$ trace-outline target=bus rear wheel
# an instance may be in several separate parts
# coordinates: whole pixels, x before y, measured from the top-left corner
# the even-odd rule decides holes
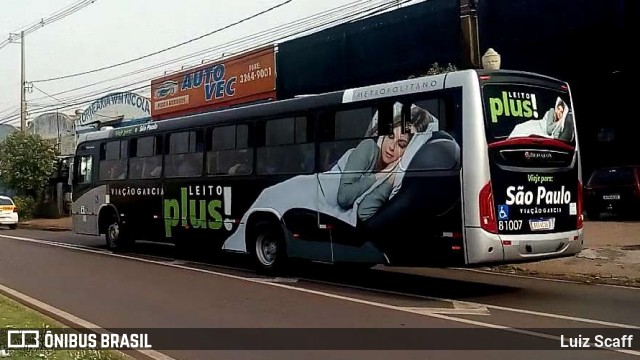
[[[275,225],[267,222],[262,222],[256,225],[255,237],[251,251],[256,265],[259,271],[271,274],[279,273],[284,271],[288,262],[286,243],[283,232],[281,227]]]

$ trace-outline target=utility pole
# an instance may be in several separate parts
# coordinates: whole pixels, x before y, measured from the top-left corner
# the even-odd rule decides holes
[[[477,68],[481,67],[481,60],[478,27],[478,18],[477,16],[478,0],[460,0],[461,14],[462,45],[464,66],[473,68]]]
[[[26,131],[26,113],[27,109],[26,102],[26,95],[25,64],[25,44],[24,31],[21,31],[20,35],[21,53],[21,131],[24,132]]]

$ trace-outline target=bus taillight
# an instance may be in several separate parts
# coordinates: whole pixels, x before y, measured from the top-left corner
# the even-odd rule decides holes
[[[577,197],[577,229],[581,229],[583,226],[583,189],[582,184],[579,180],[578,182]]]
[[[492,193],[491,184],[489,181],[480,191],[479,199],[480,221],[482,229],[488,232],[493,233],[497,233],[498,228],[496,219],[495,215],[494,204]]]

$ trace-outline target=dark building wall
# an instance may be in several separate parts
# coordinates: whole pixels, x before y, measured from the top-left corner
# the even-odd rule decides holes
[[[433,62],[459,64],[461,59],[460,42],[460,6],[458,0],[431,0],[351,23],[345,24],[280,44],[278,48],[277,60],[278,76],[278,99],[289,98],[296,95],[324,92],[405,78],[412,74],[426,72]]]
[[[637,33],[639,0],[479,0],[477,4],[478,28],[481,54],[493,46],[502,56],[502,68],[535,72],[550,75],[569,82],[573,93],[577,127],[583,153],[583,172],[587,177],[595,167],[640,163],[640,151],[631,150],[637,138],[632,110],[625,106],[628,96],[626,80],[631,78],[628,68],[629,53],[636,47],[632,35]],[[356,22],[342,25],[280,44],[277,56],[278,78],[278,98],[287,98],[302,94],[318,93],[404,78],[412,74],[423,73],[435,62],[462,65],[470,62],[463,58],[460,0],[428,0],[418,4]]]
[[[630,48],[628,40],[629,29],[624,26],[627,17],[627,25],[633,11],[637,14],[638,0],[480,0],[478,10],[479,34],[481,53],[491,46],[502,55],[502,68],[543,73],[569,82],[572,89],[579,137],[583,152],[584,175],[588,176],[595,167],[640,162],[639,152],[626,152],[622,149],[630,144],[624,138],[629,129],[628,111],[624,106],[616,105],[623,96],[622,80],[625,75],[625,60]],[[614,134],[612,143],[603,141],[605,133]]]

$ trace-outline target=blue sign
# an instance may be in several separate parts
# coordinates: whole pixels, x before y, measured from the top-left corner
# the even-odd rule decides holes
[[[498,208],[498,220],[508,220],[509,218],[509,206],[507,205],[499,205]]]

